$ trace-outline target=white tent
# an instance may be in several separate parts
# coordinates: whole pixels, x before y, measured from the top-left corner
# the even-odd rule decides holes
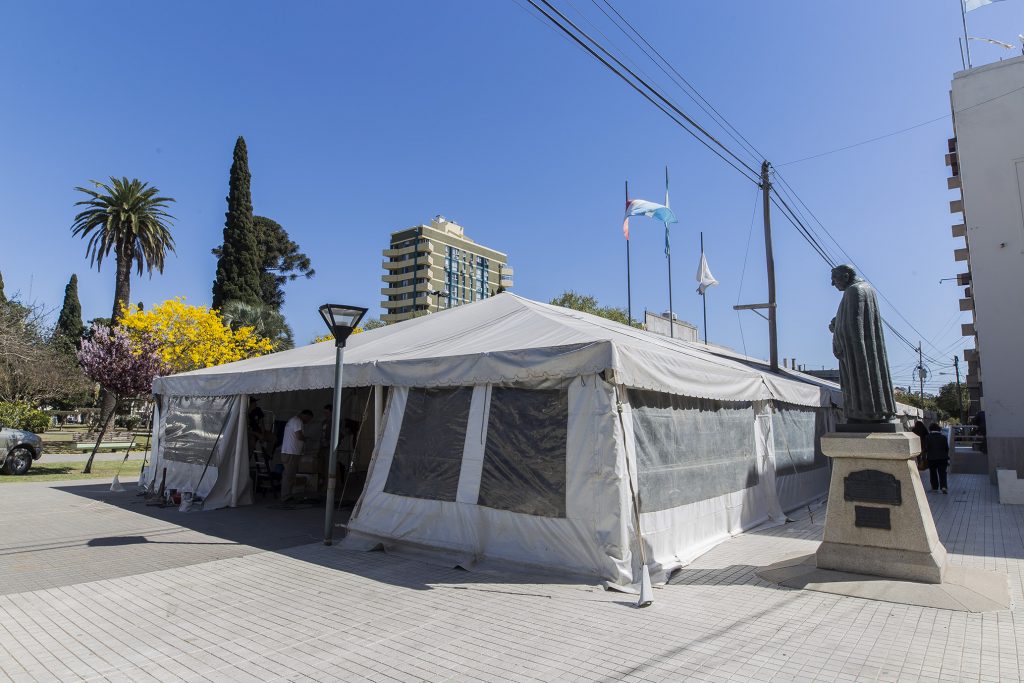
[[[772,374],[763,363],[712,347],[669,339],[589,315],[507,294],[351,337],[345,355],[344,387],[374,387],[374,445],[366,484],[350,519],[346,544],[435,553],[468,567],[494,563],[604,579],[615,584],[633,584],[640,565],[638,518],[648,565],[663,576],[729,535],[770,520],[783,521],[785,511],[825,495],[830,474],[818,438],[834,424],[841,396],[836,385],[787,370]],[[248,502],[248,467],[243,425],[249,395],[329,389],[333,383],[334,345],[324,343],[157,380],[153,386],[163,408],[155,430],[158,444],[149,482],[167,467],[168,478],[187,491],[222,424],[226,425],[211,465],[207,508]]]

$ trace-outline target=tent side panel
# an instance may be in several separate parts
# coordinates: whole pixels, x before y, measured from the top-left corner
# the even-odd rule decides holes
[[[404,394],[418,390],[395,389],[365,494],[350,524],[349,546],[359,547],[381,542],[392,550],[437,552],[448,560],[468,567],[512,563],[525,568],[604,578],[618,583],[628,578],[630,556],[622,519],[621,492],[624,482],[615,423],[614,401],[611,387],[593,374],[573,380],[560,392],[567,392],[563,409],[548,389],[536,391],[532,408],[530,396],[505,394],[494,399],[495,388],[475,387],[464,428],[460,481],[455,500],[437,500],[387,493],[386,488],[402,432],[413,428]],[[501,474],[511,475],[511,460],[497,459],[495,448],[508,447],[508,442],[490,442],[490,427],[497,421],[508,423],[535,409],[545,410],[548,428],[544,462],[532,470],[520,461],[514,466],[524,477],[518,484]],[[557,434],[558,410],[563,410],[564,473],[559,476],[553,459],[552,436]],[[480,495],[486,467],[491,467],[492,486],[503,480],[507,495],[500,499]],[[559,489],[564,502],[560,509],[551,507],[551,490]],[[429,441],[429,430],[422,435],[410,430],[407,435],[411,443]],[[487,502],[508,508],[531,509],[533,514],[487,506]],[[521,427],[526,435],[528,420]],[[430,458],[426,448],[421,455]]]
[[[635,438],[642,530],[648,553],[648,563],[656,578],[664,580],[668,573],[685,564],[731,535],[765,522],[778,507],[773,479],[763,476],[768,456],[758,432],[763,427],[756,414],[764,410],[765,403],[711,401],[633,390],[629,396]]]
[[[238,397],[193,397],[174,396],[162,398],[165,407],[161,412],[161,432],[159,440],[159,456],[155,461],[153,469],[155,487],[160,487],[166,469],[165,490],[175,489],[182,492],[191,492],[206,499],[203,509],[214,509],[230,504],[230,480],[222,482],[223,491],[214,491],[222,467],[226,466],[229,473],[235,447],[235,431],[237,427],[239,403]]]
[[[836,411],[831,408],[814,409],[777,402],[774,407],[772,437],[775,454],[777,492],[782,508],[788,512],[825,496],[828,491],[831,473],[830,462],[821,450],[821,437],[835,427]]]

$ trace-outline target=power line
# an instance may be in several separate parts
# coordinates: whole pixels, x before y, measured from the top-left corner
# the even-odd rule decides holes
[[[626,83],[669,116],[674,122],[749,180],[756,184],[758,173],[743,160],[643,79],[638,76],[607,50],[558,10],[547,0],[539,0],[570,26],[572,31],[533,0],[527,0],[531,5],[567,36],[583,48]],[[633,78],[633,81],[611,64],[580,38],[577,33],[582,36]],[[681,122],[653,98],[660,100],[700,133],[695,132]],[[711,142],[741,165],[740,166],[726,158],[719,150],[714,148]]]
[[[916,129],[945,119],[950,118],[951,114],[945,114],[939,117],[905,128],[841,147],[798,159],[778,164],[779,167],[795,164],[819,158],[858,147],[911,131]]]
[[[736,142],[742,146],[756,159],[762,159],[767,158],[709,102],[634,26],[607,0],[601,0],[635,36],[639,38],[647,48],[657,56],[657,60],[612,18],[601,6],[596,0],[591,0],[620,31],[625,35],[667,75],[671,78],[698,107],[719,124],[727,134]],[[663,64],[671,70],[672,75],[661,65]]]
[[[753,183],[760,185],[759,174],[747,163],[643,78],[639,76],[608,50],[551,4],[548,0],[539,0],[563,21],[558,20],[533,0],[526,0],[554,26],[664,113],[685,131]],[[771,200],[826,263],[834,267],[835,261],[815,235],[805,217],[787,203],[782,195],[786,194],[795,199],[794,204],[803,206],[841,252],[849,258],[847,253],[782,176],[776,170],[776,176],[782,180],[783,192],[776,190]],[[641,40],[652,49],[715,114],[711,114],[705,106],[700,108],[721,126],[727,126],[746,142],[748,152],[757,150],[680,74],[608,1],[603,0]],[[908,326],[922,338],[923,334],[899,311],[876,285],[879,295]],[[651,54],[641,50],[657,65],[664,70]],[[866,274],[850,257],[850,261],[866,278]],[[608,57],[618,68],[596,52],[595,48]],[[683,86],[673,79],[676,84],[693,99]],[[928,339],[928,344],[938,352],[937,347]],[[737,138],[726,130],[729,135],[738,142]],[[886,323],[895,332],[895,328]]]

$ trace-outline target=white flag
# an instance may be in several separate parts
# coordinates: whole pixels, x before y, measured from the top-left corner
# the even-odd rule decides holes
[[[966,11],[971,11],[992,3],[1000,1],[1002,0],[964,0],[964,6]]]
[[[699,267],[696,276],[699,286],[696,292],[704,296],[706,290],[710,287],[719,284],[712,274],[708,266],[704,253],[702,251]]]

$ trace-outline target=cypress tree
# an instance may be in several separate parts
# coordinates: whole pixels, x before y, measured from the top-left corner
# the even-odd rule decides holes
[[[215,280],[213,284],[213,307],[220,309],[226,301],[237,300],[253,304],[260,304],[261,282],[261,251],[254,222],[250,186],[251,177],[248,166],[247,149],[244,138],[239,136],[235,144],[229,182],[228,207],[223,235],[223,245],[212,252],[219,256]]]
[[[0,273],[0,304],[8,302],[4,290],[4,284],[3,280],[2,273]]]
[[[63,304],[54,333],[55,341],[68,350],[73,350],[78,347],[85,331],[85,327],[82,318],[82,312],[78,292],[78,281],[76,273],[72,275],[65,289]]]

